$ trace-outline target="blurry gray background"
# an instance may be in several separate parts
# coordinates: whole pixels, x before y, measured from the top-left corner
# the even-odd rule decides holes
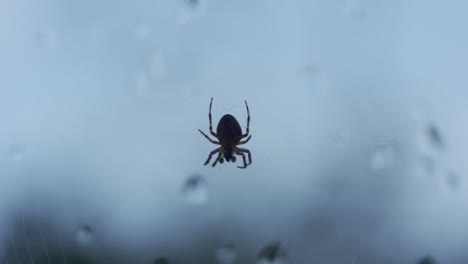
[[[468,24],[467,1],[377,0],[144,0],[138,1],[0,0],[0,263],[352,263],[438,263],[468,263],[468,187],[466,183],[468,144],[467,105]],[[212,96],[214,126],[226,112],[235,115],[245,130],[246,116],[244,100],[249,101],[252,139],[245,147],[252,151],[253,164],[244,171],[226,162],[215,167],[202,166],[213,146],[196,129],[208,132],[208,105]],[[276,242],[276,254],[263,255]]]

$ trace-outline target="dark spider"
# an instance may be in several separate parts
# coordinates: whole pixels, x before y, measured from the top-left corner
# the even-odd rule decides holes
[[[243,157],[244,166],[238,166],[238,168],[245,168],[252,163],[251,154],[248,149],[238,148],[237,146],[247,143],[250,139],[249,131],[250,115],[248,106],[246,100],[245,103],[248,115],[247,120],[246,134],[242,134],[241,128],[237,120],[232,115],[228,114],[224,115],[220,120],[217,127],[216,133],[214,133],[212,126],[212,119],[211,110],[213,98],[211,98],[209,110],[209,122],[211,135],[218,139],[219,141],[214,141],[198,128],[199,132],[213,144],[221,145],[220,147],[210,152],[209,156],[204,165],[207,165],[210,161],[213,155],[219,152],[218,156],[212,165],[213,168],[218,162],[223,163],[225,158],[227,162],[233,161],[233,164],[236,160],[235,154]],[[247,153],[249,162],[247,165],[245,154]],[[246,137],[248,138],[242,141],[240,140]]]

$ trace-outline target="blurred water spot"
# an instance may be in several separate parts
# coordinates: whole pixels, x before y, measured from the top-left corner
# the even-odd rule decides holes
[[[443,139],[439,130],[435,125],[432,124],[427,127],[427,131],[426,131],[429,142],[430,142],[434,149],[442,150],[444,147],[444,143]]]
[[[160,257],[156,258],[153,262],[155,264],[169,264],[169,262],[167,258],[165,257]]]
[[[436,163],[433,157],[428,155],[424,155],[417,160],[416,165],[416,175],[420,177],[424,178],[430,175],[434,174],[434,173],[436,169]]]
[[[436,262],[432,257],[428,256],[421,258],[418,262],[418,264],[436,264]]]
[[[310,64],[303,67],[298,70],[298,72],[304,82],[304,86],[307,91],[312,94],[312,96],[320,97],[324,96],[328,94],[329,86],[328,78],[326,73],[319,66],[314,64]]]
[[[236,250],[234,246],[229,244],[230,245],[226,245],[217,249],[215,253],[215,257],[218,263],[223,264],[230,264],[234,262],[237,256]]]
[[[206,0],[182,0],[182,10],[176,19],[176,24],[181,25],[187,24],[192,22],[195,19],[200,16],[205,12],[206,8]]]
[[[92,243],[93,239],[93,229],[88,225],[83,225],[78,228],[75,235],[76,242],[81,246],[84,247],[88,246]]]
[[[202,1],[203,0],[184,0],[184,1],[189,7],[194,8],[198,8],[200,5]]]
[[[284,247],[282,243],[278,241],[276,241],[267,245],[261,249],[258,255],[258,257],[257,264],[283,264],[287,263],[288,252],[287,251]]]
[[[188,83],[187,83],[183,85],[183,87],[184,95],[189,98],[198,97],[202,96],[203,95],[203,91],[199,86]]]
[[[445,141],[440,131],[439,127],[434,124],[430,122],[424,122],[420,127],[418,136],[417,141],[421,150],[426,153],[431,153],[435,154],[440,153],[445,149]]]
[[[43,27],[37,31],[36,38],[38,43],[41,47],[48,48],[52,48],[56,47],[57,43],[57,38],[56,34],[54,30],[48,27]]]
[[[444,179],[444,183],[448,190],[452,192],[457,190],[459,187],[461,183],[461,178],[459,174],[456,171],[450,170],[445,175]]]
[[[162,52],[157,51],[152,53],[151,53],[149,57],[149,65],[148,67],[149,75],[153,78],[158,80],[163,78],[166,74],[166,67],[165,60],[164,56]]]
[[[366,14],[364,7],[364,5],[363,0],[344,0],[344,3],[343,10],[346,16],[347,16],[354,20],[360,20],[365,18]]]
[[[387,170],[392,168],[397,164],[398,156],[395,142],[391,141],[388,141],[377,144],[371,155],[370,164],[371,170],[378,171]]]
[[[208,198],[208,189],[206,180],[201,176],[199,175],[192,175],[187,179],[183,185],[182,189],[182,193],[186,201],[191,204],[200,205],[205,204]]]
[[[350,139],[350,135],[349,131],[345,130],[340,130],[342,131],[338,131],[333,137],[332,140],[336,146],[344,146],[348,143]]]
[[[420,101],[411,106],[410,110],[410,114],[413,119],[418,122],[422,122],[424,123],[431,119],[431,108],[428,102]]]
[[[7,155],[10,162],[17,163],[21,162],[24,160],[26,153],[26,148],[24,145],[18,144],[14,144],[9,146]]]
[[[144,24],[139,24],[141,25],[137,25],[134,30],[135,35],[139,40],[143,40],[147,39],[150,34],[150,30],[151,31],[149,26]]]
[[[151,90],[150,81],[147,75],[142,73],[136,75],[133,81],[132,87],[133,95],[139,99],[142,99],[148,96]]]

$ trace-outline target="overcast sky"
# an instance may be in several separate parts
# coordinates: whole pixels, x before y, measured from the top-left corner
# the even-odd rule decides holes
[[[0,0],[0,263],[152,263],[157,258],[166,258],[172,263],[236,263],[400,263],[417,263],[427,256],[439,263],[466,263],[468,239],[467,175],[468,140],[466,71],[468,64],[468,1],[381,0],[220,0],[152,0],[128,1]],[[252,139],[244,147],[251,150],[253,162],[245,171],[237,168],[243,162],[218,164],[215,168],[202,165],[215,147],[196,130],[209,132],[208,109],[211,96],[214,127],[225,113],[233,114],[245,130],[247,116],[244,100],[250,105]],[[276,247],[277,262],[261,262],[259,258]]]

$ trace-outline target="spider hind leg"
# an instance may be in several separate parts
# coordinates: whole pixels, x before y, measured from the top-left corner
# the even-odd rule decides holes
[[[242,156],[243,162],[244,165],[242,166],[238,166],[236,167],[241,168],[243,169],[247,167],[248,165],[246,162],[246,158],[244,153],[240,152],[237,152],[236,154]]]
[[[238,148],[238,153],[241,153],[244,158],[244,153],[247,153],[248,159],[248,161],[247,166],[251,164],[252,162],[251,154],[250,150],[242,148]]]
[[[218,156],[212,165],[212,167],[215,167],[218,162],[222,159],[222,155],[220,151]]]

